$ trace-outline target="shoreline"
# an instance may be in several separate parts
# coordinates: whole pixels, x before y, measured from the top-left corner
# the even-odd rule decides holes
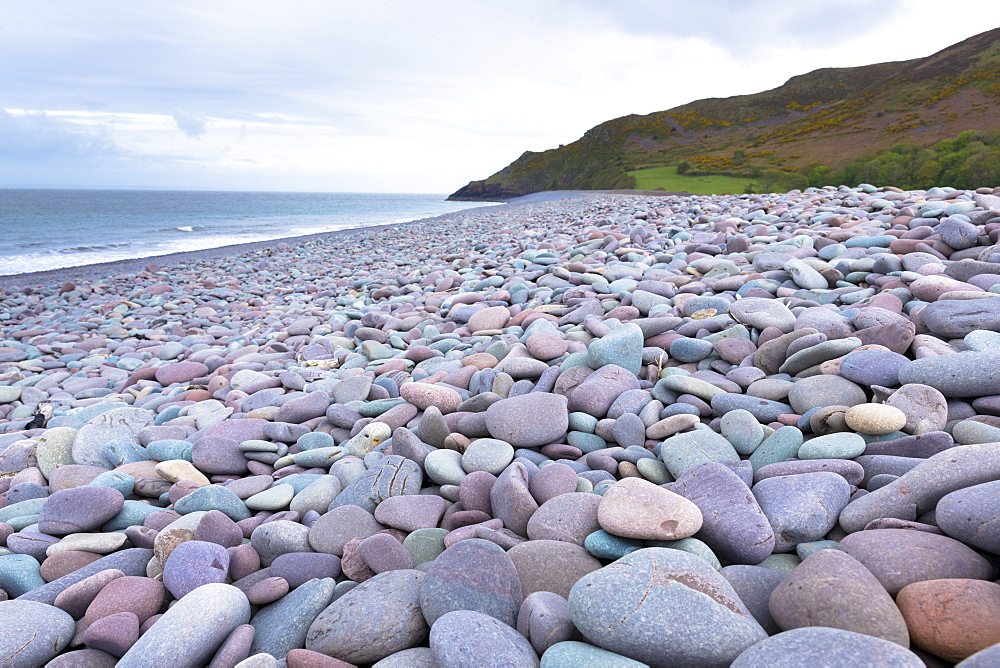
[[[278,238],[267,240],[224,245],[210,248],[111,261],[18,274],[0,275],[0,290],[14,285],[21,287],[91,280],[112,274],[144,271],[146,265],[155,264],[163,270],[188,261],[232,257],[255,251],[274,247],[280,244],[298,244],[329,238],[335,238],[354,233],[369,231],[379,232],[419,223],[429,222],[445,216],[452,216],[478,210],[486,207],[471,207],[446,214],[398,223],[388,223]]]
[[[39,285],[48,285],[70,281],[76,282],[96,279],[110,274],[139,272],[144,270],[146,265],[155,264],[163,270],[187,261],[231,257],[258,250],[269,248],[281,243],[300,243],[367,230],[379,231],[434,219],[430,218],[391,224],[386,224],[316,233],[305,235],[278,238],[269,240],[232,244],[211,248],[112,261],[26,273],[0,276],[0,289],[15,286],[23,287]]]
[[[330,238],[336,238],[349,234],[368,231],[378,232],[475,212],[485,208],[496,210],[504,208],[600,195],[618,195],[687,196],[687,193],[656,191],[603,190],[599,191],[576,190],[572,191],[544,191],[497,203],[498,207],[473,207],[435,216],[398,223],[390,223],[278,238],[267,240],[227,245],[191,251],[181,251],[160,255],[118,260],[18,274],[0,275],[0,290],[12,287],[32,287],[70,282],[80,282],[91,281],[108,275],[143,271],[147,265],[154,264],[164,269],[189,261],[228,257],[273,247],[280,243],[296,244]]]
[[[521,196],[507,200],[503,203],[512,204],[552,201],[560,199],[570,199],[592,195],[609,195],[646,196],[660,197],[665,196],[677,196],[681,197],[698,196],[692,193],[678,191],[614,189],[612,190],[566,190],[544,191]],[[481,201],[479,200],[465,200],[469,201]]]

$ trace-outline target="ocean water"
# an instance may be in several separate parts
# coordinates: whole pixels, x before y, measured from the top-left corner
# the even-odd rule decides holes
[[[446,195],[397,194],[100,190],[0,189],[0,275],[10,275],[126,259],[132,259],[324,232],[411,221],[490,204],[446,201]]]

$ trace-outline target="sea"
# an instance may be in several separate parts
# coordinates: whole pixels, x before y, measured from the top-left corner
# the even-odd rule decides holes
[[[186,251],[417,220],[495,203],[449,202],[443,194],[303,193],[299,192],[246,192],[145,190],[21,189],[0,189],[0,275],[12,275],[128,259],[144,258]]]

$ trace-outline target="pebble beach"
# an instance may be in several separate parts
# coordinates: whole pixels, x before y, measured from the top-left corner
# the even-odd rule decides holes
[[[708,196],[598,194],[459,212],[411,223],[0,279],[0,666],[272,668],[522,666],[963,666],[1000,666],[1000,189],[908,191],[865,185],[760,195]]]

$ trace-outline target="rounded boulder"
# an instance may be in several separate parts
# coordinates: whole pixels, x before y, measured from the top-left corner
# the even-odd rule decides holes
[[[504,441],[517,448],[524,447],[536,447],[556,442],[564,436],[568,428],[569,418],[566,396],[542,392],[533,392],[528,394],[500,400],[491,405],[486,411],[485,425],[492,437]]]
[[[689,665],[727,665],[746,649],[767,637],[766,632],[752,616],[728,582],[701,558],[682,551],[664,548],[646,548],[626,555],[612,564],[581,578],[572,589],[568,600],[573,621],[584,636],[599,647],[654,666]]]
[[[309,628],[306,638],[306,648],[349,663],[358,664],[372,664],[394,653],[420,644],[426,639],[429,629],[421,612],[420,591],[425,574],[420,571],[409,569],[381,573],[355,587],[337,599],[318,615]]]

